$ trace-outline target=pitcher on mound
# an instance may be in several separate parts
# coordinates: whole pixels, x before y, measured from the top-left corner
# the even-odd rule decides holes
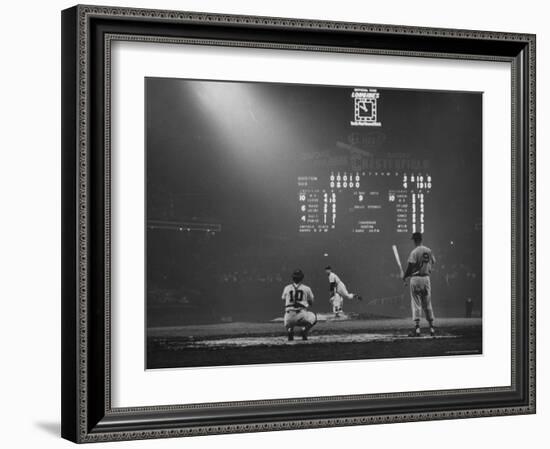
[[[330,293],[330,301],[333,306],[333,313],[338,317],[343,311],[343,303],[344,299],[353,299],[360,300],[363,298],[359,295],[354,293],[349,293],[345,284],[341,280],[338,275],[333,272],[331,266],[326,266],[325,270],[328,276],[329,285]]]

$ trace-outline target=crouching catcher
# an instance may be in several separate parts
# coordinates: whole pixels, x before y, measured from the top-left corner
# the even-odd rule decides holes
[[[317,318],[316,314],[308,309],[313,305],[314,300],[314,296],[311,288],[303,284],[304,274],[299,268],[292,273],[292,284],[288,284],[284,289],[282,294],[282,298],[285,303],[284,325],[287,332],[288,340],[291,341],[294,339],[294,331],[296,327],[301,328],[302,339],[307,341],[309,331],[317,322]]]

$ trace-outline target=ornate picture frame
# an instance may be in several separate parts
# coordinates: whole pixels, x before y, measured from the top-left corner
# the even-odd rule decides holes
[[[62,12],[62,406],[62,437],[78,443],[338,426],[343,426],[535,413],[535,36],[528,34],[337,22],[79,5]],[[511,385],[463,389],[401,392],[174,405],[156,405],[122,408],[112,407],[111,362],[111,190],[110,106],[111,44],[117,41],[134,41],[161,44],[185,44],[284,50],[508,62],[511,66],[512,236]]]

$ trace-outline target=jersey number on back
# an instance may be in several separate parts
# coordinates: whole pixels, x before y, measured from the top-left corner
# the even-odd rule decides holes
[[[430,257],[429,253],[425,252],[424,252],[422,256],[422,265],[427,264],[430,262]]]
[[[295,290],[289,292],[290,300],[291,303],[301,302],[303,300],[304,292],[301,290]]]

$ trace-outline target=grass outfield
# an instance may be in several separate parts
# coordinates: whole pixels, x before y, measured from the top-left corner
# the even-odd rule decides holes
[[[294,342],[288,342],[281,322],[254,323],[226,323],[152,328],[148,330],[147,343],[147,368],[165,368],[233,365],[351,360],[386,358],[482,354],[481,318],[448,318],[437,320],[437,336],[431,338],[424,327],[422,337],[408,337],[412,325],[410,319],[393,319],[321,321],[313,328],[307,341],[302,341],[298,329]]]

